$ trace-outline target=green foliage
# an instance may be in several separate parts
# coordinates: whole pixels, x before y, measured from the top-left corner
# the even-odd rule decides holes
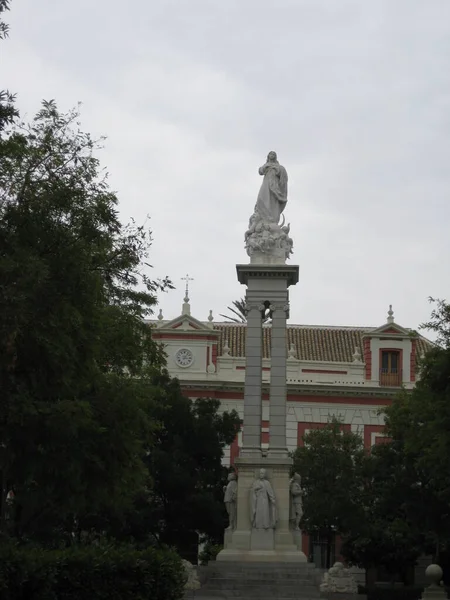
[[[18,115],[18,113],[14,106],[15,96],[7,90],[0,90],[0,140],[2,132],[6,126],[11,124]],[[10,0],[0,0],[0,41],[9,36],[9,25],[2,20],[1,15],[9,9]]]
[[[302,483],[303,516],[301,522],[301,529],[309,533],[319,532],[327,538],[327,567],[331,566],[331,546],[333,535],[337,533],[343,534],[354,529],[364,517],[361,507],[361,495],[363,465],[365,454],[361,437],[354,433],[342,430],[342,424],[334,417],[323,429],[312,430],[304,436],[304,446],[297,449],[293,455],[294,462],[293,471],[301,475]]]
[[[247,315],[246,302],[244,298],[232,301],[232,305],[226,308],[233,314],[231,315],[219,314],[223,317],[229,321],[236,323],[247,323]],[[263,318],[263,322],[269,321],[271,317],[270,315],[270,311],[266,308]]]
[[[0,141],[0,380],[3,398],[0,407],[0,468],[4,486],[15,488],[15,515],[10,521],[10,532],[23,537],[53,538],[77,531],[78,524],[90,515],[113,511],[119,513],[131,505],[137,493],[147,487],[149,478],[144,459],[153,443],[156,425],[152,415],[152,377],[164,364],[163,350],[152,340],[143,318],[151,313],[158,292],[171,285],[168,280],[151,281],[145,271],[152,236],[145,226],[123,226],[118,219],[117,198],[110,190],[94,152],[100,145],[80,130],[77,111],[61,114],[53,101],[45,103],[31,124],[18,123],[8,128],[6,138]]]
[[[2,20],[0,20],[0,40],[5,38],[8,36],[9,30],[9,26]],[[5,12],[10,9],[9,8],[10,1],[8,0],[0,0],[0,15],[4,12]]]
[[[218,544],[214,544],[208,541],[203,548],[199,555],[199,561],[201,565],[205,566],[211,561],[215,561],[218,554],[223,548],[223,546]]]
[[[433,347],[420,362],[420,378],[411,393],[401,393],[386,411],[386,428],[401,454],[403,467],[410,482],[410,492],[403,501],[404,508],[408,521],[423,532],[423,551],[432,552],[437,560],[440,551],[449,545],[450,539],[450,346],[450,306],[442,301],[437,301],[437,307],[432,313],[431,320],[425,326],[438,334],[439,344]]]
[[[239,323],[246,323],[246,307],[245,309],[246,304],[245,299],[242,298],[237,300],[232,301],[232,306],[228,306],[227,308],[233,315],[229,315],[219,314],[223,317],[232,322]]]
[[[410,586],[382,587],[381,586],[375,587],[371,587],[359,586],[358,593],[366,595],[368,600],[416,600],[422,597],[423,587],[419,586],[409,585]]]
[[[337,531],[343,533],[353,526],[353,522],[359,520],[360,516],[359,506],[363,460],[365,455],[361,437],[354,433],[342,430],[342,424],[335,418],[322,429],[313,430],[304,436],[304,446],[297,449],[293,455],[294,463],[293,470],[302,476],[303,508],[304,512],[301,525],[303,530],[310,532],[320,531],[324,532]]]
[[[354,529],[346,537],[342,552],[348,561],[359,566],[383,565],[392,575],[399,574],[405,579],[407,571],[421,553],[433,554],[435,562],[439,560],[439,554],[449,546],[450,536],[450,305],[439,300],[430,321],[423,326],[438,333],[439,344],[430,349],[420,363],[420,377],[413,391],[402,391],[385,411],[386,431],[392,441],[384,445],[375,447],[367,458],[362,501],[367,516],[358,529]]]
[[[182,598],[185,576],[179,556],[172,551],[149,549],[138,551],[129,547],[98,546],[78,547],[62,550],[44,551],[40,548],[7,546],[0,546],[0,600],[82,600],[88,599],[107,600],[177,600]]]
[[[409,567],[414,564],[421,552],[420,539],[420,532],[408,519],[407,503],[412,501],[415,490],[411,472],[405,464],[403,454],[397,444],[394,442],[372,447],[370,455],[365,456],[360,499],[363,517],[357,525],[346,532],[341,552],[348,562],[367,569],[373,566],[383,566],[393,577],[399,575],[406,581]]]
[[[219,401],[204,399],[193,402],[182,395],[178,380],[169,378],[166,372],[154,376],[152,393],[154,400],[153,418],[161,425],[155,435],[155,444],[145,461],[153,483],[146,500],[142,497],[123,523],[121,531],[115,530],[114,536],[132,536],[135,540],[144,541],[143,535],[153,534],[154,539],[175,546],[186,557],[193,560],[188,554],[188,545],[198,538],[197,532],[216,541],[222,538],[225,519],[223,500],[223,486],[226,482],[227,470],[222,464],[224,446],[232,442],[238,430],[240,421],[236,412],[219,414],[218,410],[220,405]]]

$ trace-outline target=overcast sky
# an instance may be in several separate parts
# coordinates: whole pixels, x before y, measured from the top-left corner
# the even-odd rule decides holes
[[[22,115],[33,116],[42,100],[54,98],[65,111],[81,100],[83,129],[108,138],[100,160],[109,169],[111,186],[118,192],[122,219],[143,221],[149,213],[154,237],[151,261],[155,276],[170,275],[178,289],[159,298],[165,319],[178,316],[183,299],[183,274],[191,274],[191,314],[204,321],[212,308],[215,317],[246,290],[236,280],[235,263],[248,262],[242,240],[262,179],[257,173],[269,150],[275,150],[289,174],[289,198],[285,213],[295,245],[291,262],[300,265],[300,282],[291,291],[291,323],[376,326],[385,322],[389,303],[393,305],[397,323],[414,328],[430,314],[429,295],[450,299],[450,4],[447,0],[79,0],[12,0],[6,19],[10,24],[10,40],[1,43],[0,86],[16,91]]]

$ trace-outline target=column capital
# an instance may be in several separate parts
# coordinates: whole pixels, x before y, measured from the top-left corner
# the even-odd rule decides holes
[[[265,308],[264,304],[253,302],[248,303],[248,301],[245,305],[245,309],[247,313],[252,310],[258,310],[258,312],[262,312]]]
[[[289,303],[283,303],[281,304],[271,304],[269,308],[272,313],[278,311],[278,312],[282,311],[286,313],[287,315],[289,312]]]

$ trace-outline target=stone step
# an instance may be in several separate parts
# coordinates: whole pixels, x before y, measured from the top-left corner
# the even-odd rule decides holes
[[[237,569],[233,567],[228,569],[208,569],[200,571],[200,573],[208,577],[213,576],[226,576],[241,577],[260,577],[269,578],[274,576],[287,577],[300,577],[306,579],[315,579],[320,576],[320,573],[313,571],[294,570],[272,569]]]
[[[292,586],[294,585],[301,588],[310,588],[313,590],[318,590],[318,587],[315,582],[308,579],[289,578],[291,579],[280,577],[274,577],[264,579],[260,579],[256,577],[249,577],[245,579],[236,579],[232,577],[212,577],[207,581],[207,585],[224,587],[228,585],[230,588],[234,588],[249,585],[280,585],[285,586],[287,585]]]
[[[185,600],[196,600],[201,598],[203,600],[233,600],[237,598],[242,598],[245,600],[249,596],[231,596],[225,592],[221,591],[214,591],[201,589],[195,591],[193,596],[189,594],[185,595]],[[267,595],[264,593],[257,596],[258,600],[294,600],[289,596],[284,596],[281,590],[278,594],[269,594]],[[317,597],[297,596],[293,598],[300,598],[302,600],[317,600]]]
[[[250,562],[234,561],[210,561],[207,566],[201,568],[209,568],[214,567],[218,569],[226,569],[232,566],[234,567],[248,569],[270,569],[301,570],[307,570],[314,571],[316,568],[314,564],[309,562],[302,562],[296,563],[288,562],[254,561]]]
[[[241,598],[244,600],[252,599],[263,600],[277,600],[281,599],[288,600],[317,600],[321,596],[319,594],[315,595],[304,593],[297,589],[293,590],[288,590],[276,588],[274,589],[268,589],[260,588],[240,590],[233,590],[207,589],[198,590],[195,597],[223,597],[229,599],[234,599]]]
[[[294,596],[296,595],[304,597],[320,597],[319,591],[313,586],[280,585],[274,584],[270,585],[254,584],[250,583],[242,586],[236,585],[232,586],[228,585],[222,585],[216,582],[217,583],[206,584],[203,589],[212,590],[216,590],[228,593],[236,594],[237,593],[244,595],[255,592],[269,594],[271,595],[282,592],[286,595]]]

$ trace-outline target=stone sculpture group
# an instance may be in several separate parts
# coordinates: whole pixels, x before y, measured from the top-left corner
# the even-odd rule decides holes
[[[253,215],[250,218],[248,229],[245,234],[245,244],[247,253],[251,258],[256,254],[261,254],[266,257],[271,256],[284,262],[293,251],[293,240],[289,237],[290,225],[279,224],[280,217],[283,212],[287,202],[287,188],[288,176],[285,168],[279,164],[276,152],[270,151],[267,157],[266,163],[259,168],[259,174],[263,176],[263,181],[258,196]]]
[[[265,469],[260,469],[258,478],[256,478],[251,488],[250,495],[250,509],[251,525],[253,529],[262,529],[267,530],[276,528],[277,518],[276,498],[271,484],[267,478],[267,473]],[[295,472],[290,483],[290,519],[293,529],[300,531],[299,525],[303,513],[302,506],[301,476]],[[224,501],[229,519],[229,523],[228,530],[235,530],[237,525],[237,484],[235,472],[228,475],[228,483],[224,488]]]

